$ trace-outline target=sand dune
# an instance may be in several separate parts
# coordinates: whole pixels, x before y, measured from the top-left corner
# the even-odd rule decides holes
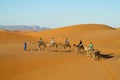
[[[106,25],[96,24],[86,24],[82,25],[76,25],[59,28],[37,32],[29,31],[8,31],[0,30],[0,80],[120,80],[120,68],[119,70],[120,64],[120,31],[117,27],[117,29],[110,27]],[[84,55],[77,54],[77,49],[72,46],[71,52],[68,52],[62,48],[63,47],[58,48],[58,52],[54,52],[49,50],[49,48],[48,48],[44,51],[30,50],[35,46],[31,43],[38,41],[41,36],[45,42],[50,42],[52,36],[53,37],[55,38],[56,42],[64,43],[66,36],[70,41],[71,45],[79,43],[79,40],[82,40],[84,45],[87,46],[89,45],[89,42],[93,42],[95,48],[100,50],[102,54],[112,54],[115,56],[114,57],[106,59],[101,59],[100,61],[96,61],[92,59],[86,58],[86,56]],[[24,40],[28,42],[28,51],[23,51],[23,44]]]
[[[18,32],[14,31],[0,31],[0,41],[1,45],[3,42],[4,44],[9,43],[14,43],[28,41],[32,41],[36,40],[36,37],[30,36],[26,35],[28,36],[24,35],[22,35]],[[29,30],[29,32],[30,32],[30,31]]]
[[[89,42],[91,42],[95,43],[96,48],[97,47],[102,47],[103,49],[103,45],[106,49],[107,47],[111,48],[109,47],[116,48],[120,48],[119,45],[120,45],[119,41],[120,43],[120,39],[119,30],[115,30],[117,29],[104,25],[96,24],[87,24],[85,25],[79,25],[69,26],[61,28],[53,29],[54,30],[49,30],[38,32],[28,32],[27,34],[23,33],[22,34],[26,35],[33,36],[37,37],[39,39],[41,37],[46,41],[50,42],[51,38],[51,37],[55,37],[56,41],[61,43],[65,43],[64,42],[67,37],[70,41],[72,43],[70,44],[79,43],[79,40],[82,40],[85,46],[88,46]]]

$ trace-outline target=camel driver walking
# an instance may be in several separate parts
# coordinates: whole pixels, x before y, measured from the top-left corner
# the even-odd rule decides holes
[[[27,42],[25,40],[24,45],[24,51],[28,50],[27,49]]]

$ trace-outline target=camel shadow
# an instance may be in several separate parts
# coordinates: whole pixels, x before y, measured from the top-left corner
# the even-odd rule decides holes
[[[100,54],[101,57],[105,59],[113,58],[114,57],[113,54],[108,54],[104,53],[106,54]]]
[[[72,52],[72,50],[64,50],[66,51],[61,51],[64,52]]]
[[[74,51],[72,50],[66,50],[62,51],[58,50],[53,50],[53,52],[69,52],[67,53]]]
[[[31,51],[39,51],[39,49],[31,49]]]
[[[27,49],[29,50],[25,50],[28,51],[39,51],[39,49]]]

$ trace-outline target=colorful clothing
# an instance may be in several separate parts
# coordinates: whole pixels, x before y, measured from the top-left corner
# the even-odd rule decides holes
[[[93,44],[91,44],[90,43],[89,48],[93,48]]]
[[[28,43],[24,42],[24,51],[28,50],[27,49],[27,44]]]
[[[55,42],[55,40],[53,38],[50,43],[50,44],[54,44]]]

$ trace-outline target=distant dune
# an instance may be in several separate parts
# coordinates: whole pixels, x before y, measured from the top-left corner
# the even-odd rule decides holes
[[[27,41],[32,41],[36,40],[36,37],[29,36],[20,34],[18,30],[18,32],[14,31],[16,32],[12,31],[8,31],[2,30],[0,32],[0,42],[1,44],[12,43],[22,42]],[[30,31],[29,30],[29,32],[30,32]]]
[[[34,31],[47,30],[51,28],[45,27],[36,26],[32,26],[20,25],[9,25],[1,26],[0,24],[0,29],[5,30],[30,30]]]

